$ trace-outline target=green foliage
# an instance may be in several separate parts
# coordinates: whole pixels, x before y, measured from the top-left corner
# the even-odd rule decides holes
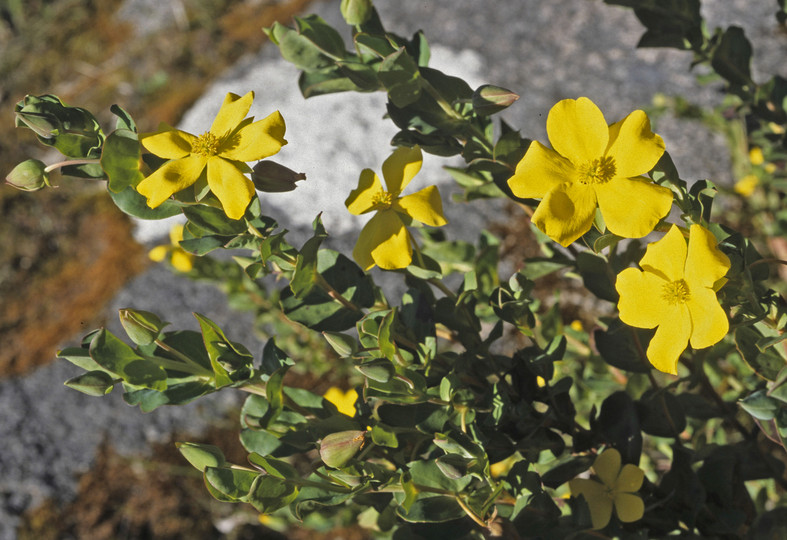
[[[121,385],[125,400],[143,410],[186,403],[209,393],[233,389],[248,393],[240,415],[240,439],[249,456],[245,465],[229,463],[220,448],[183,442],[177,448],[203,474],[207,490],[220,501],[248,503],[260,512],[304,521],[331,511],[389,538],[478,538],[492,534],[511,538],[654,537],[776,537],[785,527],[784,453],[787,446],[787,371],[784,344],[787,311],[767,264],[755,246],[784,235],[787,224],[783,209],[787,82],[778,76],[760,85],[750,78],[751,45],[739,27],[707,31],[697,1],[606,0],[632,9],[646,29],[638,45],[685,49],[720,78],[735,109],[732,121],[675,99],[672,106],[736,135],[735,142],[760,149],[772,172],[752,160],[746,167],[762,175],[765,192],[751,203],[769,219],[762,243],[735,231],[742,221],[713,222],[727,192],[708,181],[685,182],[666,152],[649,174],[653,181],[671,190],[684,227],[700,224],[715,235],[732,268],[714,288],[730,320],[730,335],[711,347],[683,352],[677,378],[655,372],[645,354],[654,331],[629,327],[615,314],[617,274],[642,260],[647,242],[608,233],[601,214],[581,240],[563,250],[534,228],[540,252],[517,262],[511,276],[500,276],[500,239],[484,230],[475,244],[453,240],[446,233],[421,229],[411,266],[389,273],[404,283],[397,294],[383,289],[347,255],[322,247],[328,233],[317,215],[311,237],[297,249],[254,197],[242,219],[231,220],[200,184],[152,210],[133,187],[164,161],[140,152],[134,119],[115,105],[116,130],[105,136],[89,111],[64,105],[55,95],[29,96],[17,105],[17,123],[71,159],[58,165],[88,178],[107,178],[109,194],[123,212],[149,220],[183,213],[187,220],[181,241],[171,248],[196,256],[188,276],[219,284],[235,307],[253,312],[258,329],[270,337],[260,356],[251,353],[214,322],[195,312],[199,331],[170,329],[156,314],[124,308],[120,320],[134,347],[102,328],[59,355],[85,371],[65,384],[98,397]],[[285,58],[303,71],[298,83],[305,98],[338,91],[386,92],[388,117],[399,129],[392,142],[444,156],[460,155],[466,163],[448,170],[462,191],[456,203],[503,197],[532,213],[537,201],[514,197],[507,183],[531,141],[494,116],[519,98],[512,91],[486,84],[474,90],[462,80],[428,67],[429,47],[421,32],[408,40],[386,31],[370,1],[342,1],[340,10],[353,31],[352,45],[318,15],[296,18],[294,29],[277,23],[266,32]],[[599,532],[585,532],[595,521],[593,500],[569,495],[568,482],[589,471],[599,453],[616,448],[624,463],[644,469],[647,478],[636,496],[645,506],[642,515],[625,523],[616,516]],[[321,395],[297,386],[289,373],[319,375],[356,385],[355,414],[349,417]],[[291,190],[302,176],[277,165],[257,165],[252,176],[257,187],[272,193]],[[565,299],[578,291],[596,307],[580,319],[565,307]],[[743,136],[728,126],[742,119],[754,128]],[[205,256],[222,248],[232,250],[233,259]]]

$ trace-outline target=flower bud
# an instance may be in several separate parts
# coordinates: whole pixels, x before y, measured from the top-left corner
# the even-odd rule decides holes
[[[37,191],[49,185],[49,175],[46,169],[46,165],[39,160],[33,159],[29,159],[17,165],[6,177],[6,183],[17,189],[25,191]]]
[[[157,339],[164,327],[170,323],[163,322],[157,315],[150,312],[140,310],[126,309],[119,310],[119,315],[120,321],[124,329],[131,340],[138,345],[147,345],[152,343]]]
[[[271,161],[261,161],[254,166],[251,177],[256,189],[260,191],[272,193],[293,191],[296,187],[296,182],[307,179],[305,173],[298,173],[286,167]]]
[[[483,85],[476,90],[472,97],[472,103],[473,107],[478,114],[485,116],[494,114],[506,108],[519,99],[519,95],[507,89],[491,85]]]
[[[350,461],[353,457],[364,444],[366,435],[366,431],[349,430],[330,434],[324,437],[321,442],[319,451],[322,461],[330,467],[340,468]]]
[[[342,0],[340,6],[341,13],[347,24],[355,26],[364,24],[371,16],[373,8],[371,0]]]
[[[104,137],[97,120],[90,112],[82,108],[67,106],[56,96],[47,94],[39,96],[28,95],[15,105],[16,127],[28,127],[39,136],[42,143],[54,147],[66,156],[75,158],[98,157]]]

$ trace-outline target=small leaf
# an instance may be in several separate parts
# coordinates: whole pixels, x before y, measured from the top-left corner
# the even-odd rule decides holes
[[[198,470],[203,471],[208,467],[222,467],[226,462],[224,455],[218,447],[211,445],[188,442],[176,442],[175,445],[186,460]]]
[[[104,371],[91,371],[65,381],[65,385],[70,388],[91,396],[102,396],[111,392],[114,387],[115,380]]]
[[[126,129],[118,129],[110,134],[104,143],[100,160],[101,166],[109,179],[108,188],[111,192],[119,193],[129,187],[135,187],[144,177],[139,168],[141,152],[141,147],[136,133]]]

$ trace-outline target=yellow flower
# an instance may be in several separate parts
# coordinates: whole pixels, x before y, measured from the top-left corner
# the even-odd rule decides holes
[[[620,521],[626,523],[637,521],[644,516],[644,504],[641,498],[635,494],[641,487],[644,477],[644,472],[633,464],[626,464],[621,469],[621,455],[615,448],[609,448],[599,455],[594,462],[593,469],[600,482],[588,479],[576,478],[568,483],[573,496],[582,495],[587,503],[590,510],[593,529],[603,529],[609,522],[612,514],[613,506]]]
[[[441,226],[446,224],[439,192],[436,186],[430,186],[410,195],[400,197],[401,193],[420,169],[422,164],[422,155],[419,147],[397,149],[385,161],[382,166],[385,189],[376,173],[370,169],[364,169],[360,176],[358,187],[351,192],[345,203],[351,214],[358,215],[373,211],[377,212],[362,230],[353,252],[356,262],[366,271],[376,264],[383,269],[405,268],[411,263],[413,243],[406,227],[413,219],[430,226]]]
[[[752,174],[748,174],[740,180],[734,185],[734,190],[739,194],[745,197],[751,196],[759,184],[759,179],[756,175]]]
[[[764,160],[764,156],[761,148],[757,147],[752,147],[749,152],[749,159],[752,165],[756,165],[755,166],[763,164]]]
[[[628,268],[617,275],[616,288],[620,296],[618,305],[621,321],[631,326],[642,328],[658,328],[647,349],[647,357],[658,370],[676,375],[678,359],[689,342],[694,349],[709,347],[719,341],[728,333],[729,325],[726,313],[717,300],[716,291],[725,282],[724,277],[731,265],[728,257],[716,248],[716,240],[711,232],[699,225],[691,225],[688,246],[679,228],[674,225],[660,241],[649,244],[645,254],[639,264],[642,269]]]
[[[169,160],[137,186],[138,192],[147,198],[147,204],[152,208],[156,208],[172,195],[191,186],[204,174],[210,189],[220,201],[227,216],[233,219],[241,219],[255,192],[253,182],[246,176],[251,170],[245,162],[263,159],[277,153],[284,144],[285,122],[278,111],[256,122],[246,117],[253,100],[253,91],[241,97],[228,93],[209,131],[196,136],[163,124],[154,133],[142,134],[140,138],[142,145],[153,154]]]
[[[193,268],[193,261],[194,255],[184,250],[180,247],[179,242],[183,240],[183,232],[184,226],[181,224],[171,228],[169,233],[170,239],[170,245],[162,245],[154,247],[149,253],[149,258],[155,262],[161,262],[169,256],[171,265],[177,270],[185,273],[190,272]]]
[[[508,183],[516,197],[542,199],[531,220],[551,238],[565,247],[591,229],[597,205],[609,230],[616,235],[629,238],[643,237],[651,232],[659,220],[669,212],[672,204],[672,191],[639,176],[651,171],[665,151],[662,138],[652,132],[647,114],[640,110],[634,111],[617,123],[608,126],[601,111],[590,99],[582,97],[576,100],[569,99],[558,102],[549,112],[546,127],[553,150],[536,141],[531,144]]]
[[[340,413],[354,418],[356,412],[355,407],[355,403],[358,397],[357,391],[355,389],[351,389],[345,392],[336,387],[330,387],[325,393],[323,397],[328,401],[335,405]]]

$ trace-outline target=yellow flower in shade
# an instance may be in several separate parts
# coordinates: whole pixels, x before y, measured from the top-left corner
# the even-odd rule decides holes
[[[149,253],[149,258],[155,262],[162,262],[169,256],[170,264],[177,270],[185,273],[190,272],[193,268],[193,263],[194,255],[184,250],[180,247],[179,242],[183,240],[183,232],[184,226],[181,224],[171,228],[169,233],[170,239],[170,245],[162,245],[154,247]]]
[[[430,186],[410,195],[400,197],[401,193],[420,169],[422,164],[422,155],[419,147],[397,149],[382,165],[385,188],[376,173],[370,169],[364,169],[360,176],[358,187],[351,192],[345,203],[351,213],[357,215],[377,211],[362,230],[353,252],[356,261],[365,271],[376,265],[385,269],[406,268],[412,261],[413,242],[406,227],[413,220],[432,226],[441,226],[446,224],[439,192],[436,186]]]
[[[617,275],[616,288],[620,296],[618,305],[621,321],[631,326],[642,328],[658,328],[647,349],[647,358],[658,370],[676,375],[679,357],[689,343],[696,349],[708,347],[720,341],[728,333],[729,325],[726,313],[717,300],[716,292],[726,281],[724,277],[730,267],[730,260],[716,247],[717,241],[711,232],[699,225],[691,225],[688,244],[679,228],[675,224],[661,240],[650,244],[638,266],[642,269],[628,268]]]
[[[764,156],[761,148],[757,147],[752,147],[749,152],[749,159],[752,165],[758,166],[763,164],[764,160]]]
[[[644,472],[633,464],[627,464],[621,467],[621,455],[615,448],[608,448],[596,458],[593,467],[594,472],[600,482],[591,479],[575,478],[568,483],[573,496],[582,495],[587,503],[590,510],[593,529],[603,529],[609,522],[613,511],[613,507],[620,521],[626,523],[634,522],[642,518],[644,514],[644,504],[641,498],[635,494],[641,487],[644,477]]]
[[[748,197],[752,195],[759,184],[759,178],[753,174],[749,174],[745,176],[734,185],[735,192],[745,197]]]
[[[210,189],[219,200],[227,216],[233,219],[241,219],[255,192],[253,183],[245,174],[252,171],[245,162],[260,160],[277,153],[284,144],[285,122],[278,111],[254,123],[252,117],[246,118],[253,100],[253,91],[242,97],[228,93],[209,131],[197,136],[173,128],[163,123],[157,132],[140,135],[141,143],[147,150],[158,156],[169,160],[153,173],[141,181],[137,187],[138,192],[147,198],[148,207],[156,208],[172,195],[191,186],[204,174]]]
[[[542,199],[531,219],[537,227],[561,245],[568,246],[590,229],[598,206],[609,231],[621,237],[638,238],[650,233],[660,219],[668,213],[672,204],[672,191],[639,176],[651,171],[666,149],[660,136],[652,133],[647,115],[641,110],[634,111],[620,121],[608,126],[601,111],[590,99],[582,97],[576,100],[569,99],[558,102],[549,112],[546,127],[553,150],[536,141],[531,144],[508,183],[516,197]]]
[[[325,393],[323,397],[328,401],[337,407],[338,411],[343,414],[354,418],[356,411],[354,406],[358,396],[356,389],[351,389],[345,392],[336,387],[330,387]]]

